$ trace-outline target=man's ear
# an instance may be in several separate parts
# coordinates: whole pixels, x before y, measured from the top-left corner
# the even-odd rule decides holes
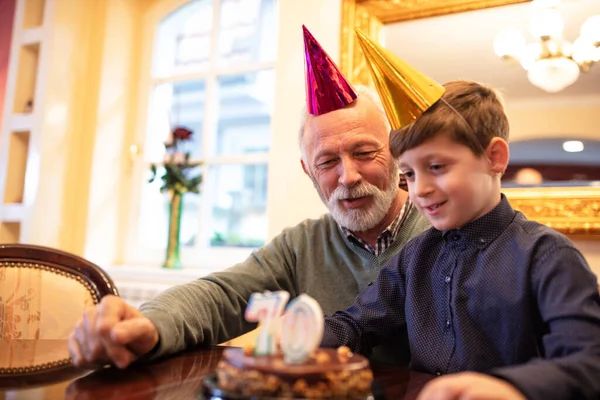
[[[501,138],[495,136],[491,141],[486,150],[486,155],[490,163],[491,172],[495,174],[503,174],[507,167],[509,160],[509,147],[507,142]]]
[[[301,158],[300,160],[302,168],[305,174],[310,178],[311,176],[309,172],[308,168],[305,164],[303,159]]]

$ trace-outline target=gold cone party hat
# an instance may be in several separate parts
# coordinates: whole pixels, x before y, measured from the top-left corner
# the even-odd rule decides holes
[[[412,67],[385,48],[374,42],[359,28],[355,28],[358,39],[370,69],[375,85],[383,104],[392,129],[396,130],[412,122],[416,119],[433,104],[441,98],[445,91],[444,87]]]

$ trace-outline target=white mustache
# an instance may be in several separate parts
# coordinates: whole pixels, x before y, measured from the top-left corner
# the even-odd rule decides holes
[[[347,188],[343,186],[338,186],[331,194],[329,200],[330,202],[334,201],[338,201],[348,199],[353,199],[371,195],[376,195],[379,191],[375,186],[365,182],[351,188]]]

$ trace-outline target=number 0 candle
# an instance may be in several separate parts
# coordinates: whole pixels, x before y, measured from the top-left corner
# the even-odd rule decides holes
[[[281,337],[281,344],[284,355],[284,361],[290,363],[300,363],[306,360],[314,350],[318,348],[322,339],[324,324],[324,318],[321,307],[314,299],[307,295],[302,294],[291,302],[286,312],[282,328]]]

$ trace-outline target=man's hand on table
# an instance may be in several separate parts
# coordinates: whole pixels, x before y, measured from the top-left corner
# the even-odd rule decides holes
[[[102,298],[101,302],[96,307],[88,307],[85,311],[83,317],[76,325],[74,330],[69,337],[69,352],[74,364],[79,367],[97,367],[109,364],[113,364],[120,368],[124,368],[143,355],[151,351],[158,342],[158,333],[151,321],[147,318],[136,308],[128,304],[120,297],[110,295]]]
[[[432,380],[422,390],[417,400],[527,400],[516,388],[506,381],[479,373],[465,372],[456,374],[449,375]]]

